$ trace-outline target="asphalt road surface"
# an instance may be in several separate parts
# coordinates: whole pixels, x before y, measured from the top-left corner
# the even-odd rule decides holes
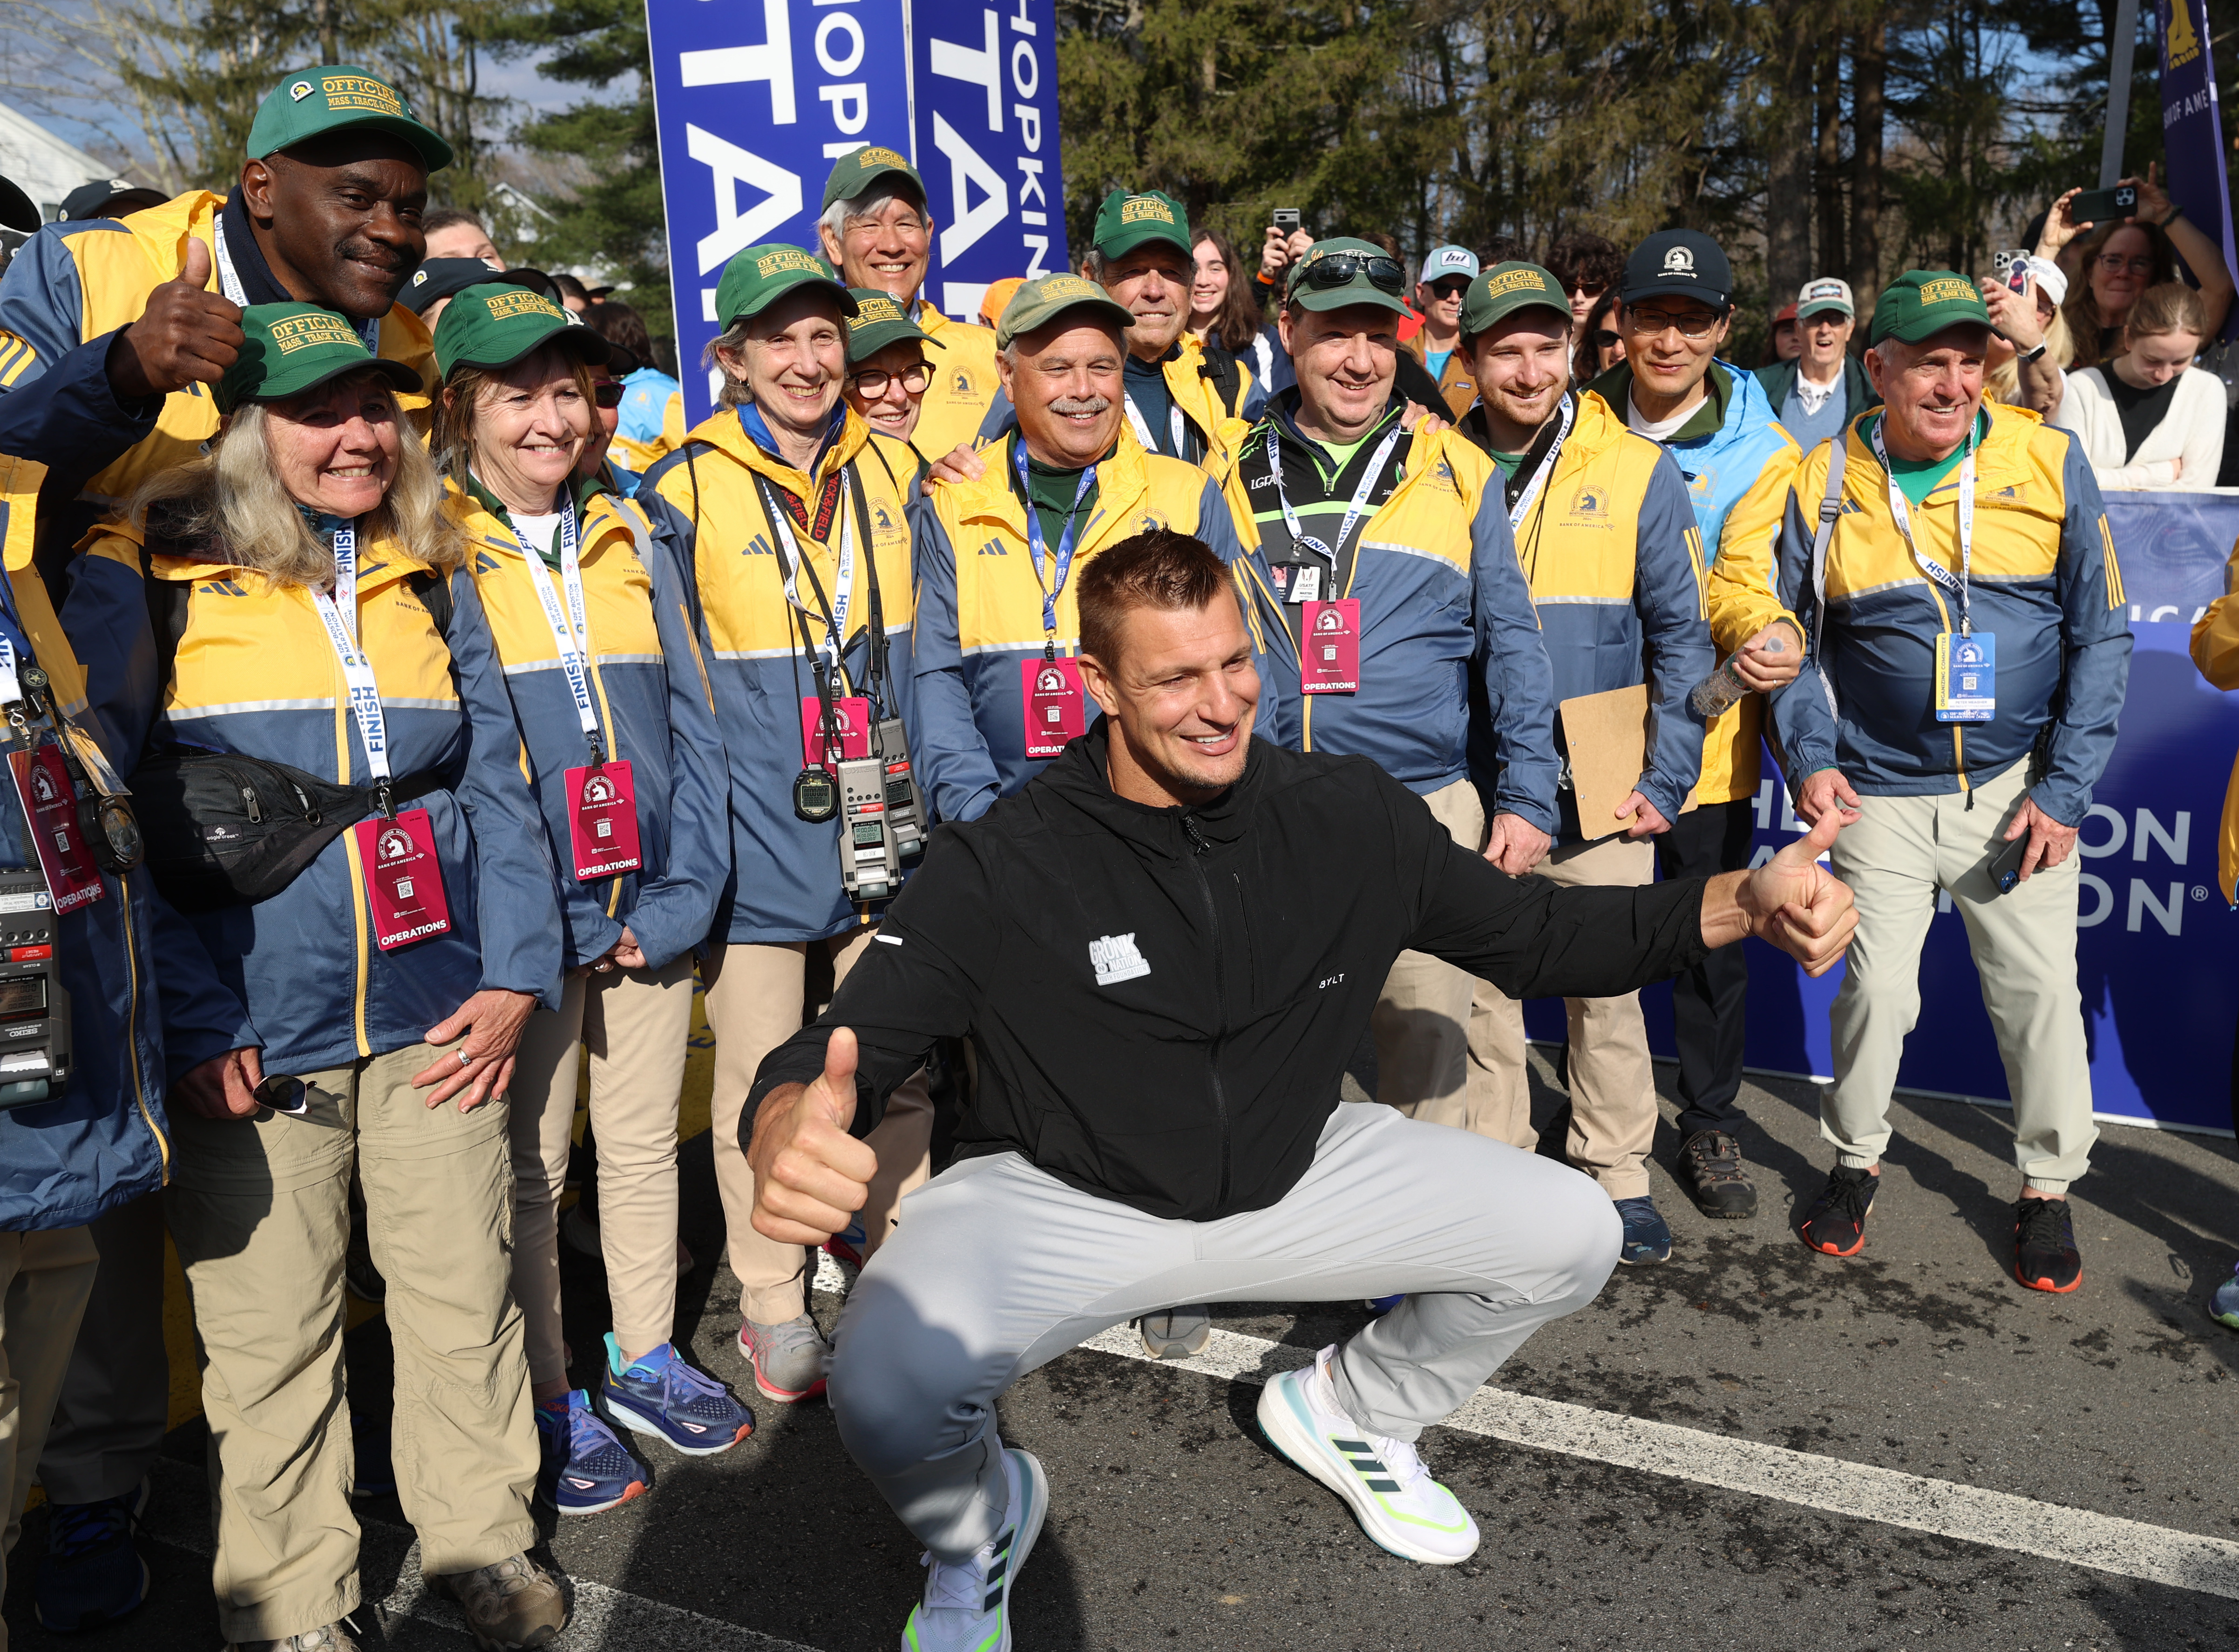
[[[1744,1091],[1762,1213],[1747,1224],[1704,1220],[1658,1168],[1657,1195],[1678,1236],[1668,1264],[1619,1271],[1592,1308],[1538,1333],[1453,1425],[1425,1435],[1422,1454],[1480,1521],[1485,1543],[1470,1565],[1418,1568],[1372,1547],[1336,1499],[1272,1454],[1252,1426],[1259,1380],[1361,1324],[1359,1310],[1252,1304],[1221,1316],[1216,1346],[1190,1370],[1086,1348],[1020,1383],[1001,1407],[1003,1436],[1039,1453],[1052,1478],[1053,1515],[1013,1599],[1019,1649],[2137,1649],[2239,1646],[2239,1522],[2233,1507],[2236,1337],[2208,1321],[2202,1305],[2239,1250],[2239,1170],[2231,1142],[2108,1126],[2074,1199],[2086,1271],[2081,1291],[2056,1298],[2021,1289],[2007,1272],[2014,1173],[2007,1114],[1960,1103],[1903,1099],[1864,1255],[1845,1262],[1805,1251],[1791,1227],[1829,1165],[1808,1085],[1772,1082]],[[650,1445],[654,1495],[553,1534],[548,1551],[577,1584],[577,1618],[565,1648],[856,1652],[894,1648],[921,1577],[917,1549],[846,1460],[825,1407],[755,1403],[757,1434],[725,1456],[693,1462]],[[206,1580],[209,1526],[199,1423],[175,1430],[148,1526],[157,1595],[133,1620],[90,1636],[48,1637],[31,1621],[28,1585],[45,1531],[34,1509],[12,1568],[5,1615],[17,1652],[207,1652],[220,1643]],[[467,1639],[420,1589],[409,1533],[393,1499],[367,1506],[365,1643],[451,1651]],[[744,1390],[732,1277],[716,1264],[721,1227],[704,1134],[686,1148],[686,1233],[702,1261],[683,1293],[696,1357]],[[606,1320],[598,1264],[568,1257],[572,1343],[595,1350]]]

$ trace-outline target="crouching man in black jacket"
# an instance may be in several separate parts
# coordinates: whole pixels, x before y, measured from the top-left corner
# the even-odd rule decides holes
[[[993,1403],[1016,1378],[1103,1330],[1175,1301],[1345,1299],[1407,1292],[1398,1310],[1266,1387],[1259,1421],[1290,1459],[1343,1496],[1375,1543],[1420,1562],[1459,1562],[1478,1543],[1472,1516],[1424,1468],[1411,1442],[1465,1401],[1538,1326],[1589,1304],[1617,1263],[1620,1223],[1593,1181],[1555,1162],[1373,1105],[1339,1105],[1339,1081],[1394,958],[1410,946],[1452,962],[1518,998],[1618,996],[1691,965],[1710,948],[1757,933],[1822,973],[1841,956],[1856,921],[1848,889],[1814,862],[1832,844],[1836,815],[1757,872],[1632,887],[1566,887],[1509,877],[1454,842],[1419,799],[1365,759],[1292,753],[1251,738],[1260,682],[1230,574],[1202,542],[1156,527],[1106,550],[1079,578],[1083,676],[1106,717],[1016,797],[967,826],[945,827],[827,1014],[762,1062],[749,1110],[757,1230],[783,1243],[817,1244],[863,1202],[876,1161],[861,1139],[937,1037],[967,1035],[978,1045],[980,1083],[959,1130],[958,1161],[907,1200],[896,1235],[862,1273],[840,1318],[828,1390],[848,1451],[931,1555],[925,1590],[902,1643],[928,1652],[1011,1647],[1007,1599],[1046,1514],[1047,1484],[1037,1460],[996,1436]]]

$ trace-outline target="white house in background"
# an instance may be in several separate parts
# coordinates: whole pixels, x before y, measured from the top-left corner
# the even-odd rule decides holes
[[[38,207],[43,221],[53,222],[64,198],[75,189],[95,180],[130,175],[54,135],[35,120],[0,103],[0,173],[19,186]]]

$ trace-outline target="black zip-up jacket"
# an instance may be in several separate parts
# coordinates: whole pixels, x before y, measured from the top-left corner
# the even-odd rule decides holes
[[[1453,841],[1420,799],[1365,758],[1293,753],[1255,739],[1240,782],[1203,806],[1153,808],[1118,797],[1105,778],[1109,726],[1101,720],[1023,790],[971,824],[945,826],[824,1015],[764,1059],[741,1125],[744,1147],[761,1098],[774,1085],[817,1078],[830,1028],[850,1026],[860,1042],[854,1134],[865,1135],[938,1037],[970,1035],[979,1052],[979,1083],[958,1127],[959,1156],[1015,1151],[1066,1184],[1165,1218],[1207,1219],[1274,1204],[1303,1175],[1392,962],[1410,946],[1444,959],[1520,998],[1621,995],[1701,959],[1699,879],[1628,888],[1560,888],[1540,878],[1512,879]]]

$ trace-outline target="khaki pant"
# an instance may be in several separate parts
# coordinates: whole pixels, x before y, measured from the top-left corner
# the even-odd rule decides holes
[[[1840,833],[1831,857],[1832,870],[1854,890],[1859,920],[1830,1015],[1835,1078],[1822,1098],[1822,1131],[1844,1165],[1861,1168],[1877,1163],[1891,1136],[1886,1113],[1905,1039],[1918,1018],[1918,959],[1941,888],[1950,891],[1963,919],[2014,1104],[2016,1161],[2030,1188],[2058,1194],[2085,1171],[2096,1132],[2075,959],[2081,869],[2078,853],[1997,897],[1985,869],[2027,791],[2026,760],[1965,795],[1861,798],[1859,818]]]
[[[169,1424],[170,1371],[163,1330],[164,1231],[162,1195],[152,1191],[107,1211],[90,1225],[101,1260],[37,1474],[51,1503],[84,1503],[127,1494],[150,1471]]]
[[[358,1605],[358,1528],[349,1498],[354,1458],[342,1377],[343,1271],[352,1161],[365,1194],[372,1260],[387,1283],[386,1315],[395,1351],[392,1456],[403,1510],[418,1532],[425,1573],[457,1574],[528,1549],[537,1539],[528,1505],[539,1463],[519,1311],[509,1291],[512,1191],[502,1098],[462,1115],[453,1102],[431,1110],[409,1079],[444,1054],[423,1044],[302,1077],[309,1091],[305,1114],[217,1121],[175,1113],[175,1163],[165,1208],[195,1309],[216,1536],[212,1582],[225,1637],[235,1642],[288,1637],[336,1620]]]
[[[1416,1119],[1468,1128],[1466,1103],[1467,1038],[1475,979],[1452,965],[1417,951],[1405,951],[1393,962],[1371,1018],[1379,1080],[1377,1099]],[[1423,799],[1440,825],[1465,848],[1481,852],[1487,839],[1487,822],[1476,786],[1465,779]]]
[[[737,944],[719,949],[703,967],[705,1013],[717,1041],[711,1103],[714,1164],[728,1227],[728,1260],[743,1285],[740,1309],[747,1319],[760,1324],[781,1324],[804,1314],[814,1252],[768,1239],[751,1226],[755,1181],[738,1141],[741,1115],[759,1066],[768,1052],[802,1027],[807,954],[811,945],[828,951],[838,985],[877,932],[869,926],[823,940],[780,945]],[[877,1154],[879,1167],[860,1218],[866,1237],[866,1259],[893,1231],[901,1198],[921,1184],[929,1174],[933,1108],[922,1068],[893,1093],[880,1124],[866,1138]]]
[[[672,1339],[677,1283],[679,1110],[692,1013],[693,961],[688,953],[661,970],[580,974],[565,980],[561,1009],[533,1012],[522,1034],[510,1089],[510,1151],[515,1185],[513,1291],[522,1310],[530,1378],[537,1385],[566,1381],[557,1246],[559,1202],[566,1183],[581,1052],[589,1050],[589,1110],[598,1158],[600,1232],[614,1335],[626,1359],[635,1359]]]
[[[1566,998],[1571,1121],[1565,1151],[1570,1164],[1592,1176],[1613,1200],[1644,1196],[1651,1191],[1646,1164],[1658,1115],[1644,1023],[1637,992],[1613,998]],[[1468,1040],[1470,1128],[1530,1151],[1537,1142],[1531,1121],[1524,1025],[1520,1004],[1482,981],[1477,986]],[[1532,872],[1562,886],[1639,886],[1651,882],[1655,863],[1652,842],[1617,837],[1592,843],[1559,846]]]
[[[90,1226],[39,1231],[0,1231],[0,1489],[10,1499],[0,1523],[0,1593],[6,1589],[6,1556],[17,1545],[24,1506],[99,1263]],[[7,1628],[0,1622],[0,1652],[7,1645]]]

